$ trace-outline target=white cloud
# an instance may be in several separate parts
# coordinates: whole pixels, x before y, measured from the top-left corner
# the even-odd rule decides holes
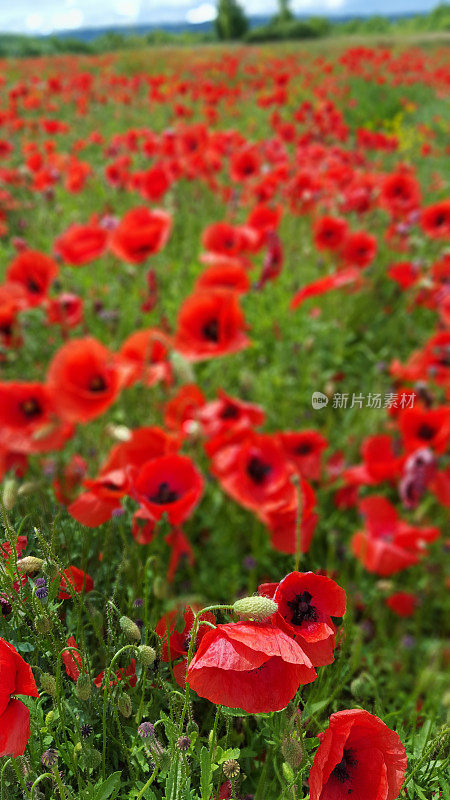
[[[188,11],[186,15],[186,20],[191,24],[199,24],[211,21],[215,19],[217,15],[216,7],[209,3],[204,3],[199,6],[195,8]]]
[[[49,21],[52,30],[75,30],[83,25],[84,15],[80,8],[71,8],[63,9],[52,15]]]
[[[115,0],[113,8],[115,12],[121,16],[126,17],[130,19],[135,19],[139,14],[141,4],[139,0]]]

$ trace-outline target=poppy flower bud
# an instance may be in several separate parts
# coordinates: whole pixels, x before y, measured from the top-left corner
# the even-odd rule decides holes
[[[20,486],[18,490],[18,495],[23,496],[29,495],[39,488],[41,484],[37,481],[27,481]]]
[[[55,678],[51,674],[47,673],[43,673],[41,677],[40,682],[42,689],[51,696],[56,698],[57,690],[57,686]]]
[[[156,654],[155,650],[151,647],[146,645],[140,645],[137,650],[137,658],[140,663],[145,666],[151,666],[154,662],[156,658]]]
[[[233,779],[237,778],[240,772],[240,766],[238,762],[234,759],[227,759],[223,764],[222,768],[224,774],[227,779]]]
[[[42,570],[49,579],[53,579],[58,575],[60,571],[58,566],[56,563],[49,561],[44,561],[42,566]]]
[[[130,717],[132,713],[132,703],[131,699],[129,695],[124,692],[119,698],[117,703],[117,707],[120,714],[126,718]]]
[[[40,616],[35,619],[34,626],[37,632],[43,635],[49,632],[52,626],[49,617],[45,616]]]
[[[75,690],[76,694],[79,699],[84,701],[88,700],[91,694],[91,682],[88,676],[82,673],[78,677]]]
[[[49,729],[52,725],[54,720],[54,712],[53,710],[49,712],[48,712],[46,716],[45,717],[45,724]]]
[[[262,621],[267,619],[277,611],[278,607],[277,603],[265,596],[254,596],[240,599],[235,602],[232,610],[245,619],[253,619],[258,621]]]
[[[82,754],[80,758],[80,764],[83,769],[96,769],[100,765],[102,758],[101,753],[95,748],[89,745],[83,745],[83,750]]]
[[[180,383],[195,383],[195,376],[191,365],[178,351],[171,351],[170,358],[175,379]]]
[[[303,757],[303,750],[302,741],[294,735],[287,735],[282,742],[282,747],[281,747],[283,756],[287,764],[293,769],[298,769],[302,763]]]
[[[16,481],[13,479],[9,479],[5,481],[3,493],[3,504],[6,511],[10,510],[14,507],[17,497],[18,492],[17,487]]]
[[[141,637],[141,633],[138,626],[129,618],[125,616],[122,616],[119,621],[120,628],[127,638],[131,641],[140,641]]]
[[[165,580],[160,576],[156,576],[153,586],[153,593],[157,599],[165,599],[167,592],[167,584]]]
[[[41,569],[44,563],[43,559],[38,558],[33,556],[25,556],[25,557],[17,561],[17,566],[19,571],[24,574],[29,574],[37,571]]]

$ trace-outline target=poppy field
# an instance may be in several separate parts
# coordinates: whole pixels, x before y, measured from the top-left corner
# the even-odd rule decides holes
[[[450,797],[449,768],[448,509],[450,502],[450,242],[449,49],[442,44],[341,44],[147,49],[95,56],[67,56],[0,61],[0,460],[2,533],[0,552],[0,800],[218,800],[432,800]]]

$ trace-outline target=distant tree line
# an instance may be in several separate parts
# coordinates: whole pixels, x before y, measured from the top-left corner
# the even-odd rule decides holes
[[[450,31],[450,3],[442,3],[429,13],[394,20],[381,16],[357,18],[342,22],[316,16],[308,19],[296,19],[289,6],[289,0],[279,0],[279,12],[265,25],[251,27],[244,11],[238,0],[218,0],[216,20],[212,32],[185,32],[175,33],[163,30],[156,30],[143,34],[108,32],[88,42],[75,37],[32,37],[15,34],[0,34],[0,57],[32,57],[66,53],[95,54],[122,49],[133,49],[150,45],[181,44],[190,45],[218,41],[242,41],[252,43],[301,39],[310,39],[328,36],[439,32]]]

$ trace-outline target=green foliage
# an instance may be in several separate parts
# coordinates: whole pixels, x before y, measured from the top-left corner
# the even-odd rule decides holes
[[[219,0],[217,8],[217,15],[215,21],[215,29],[218,40],[237,40],[243,38],[249,29],[249,24],[243,9],[236,0]]]

